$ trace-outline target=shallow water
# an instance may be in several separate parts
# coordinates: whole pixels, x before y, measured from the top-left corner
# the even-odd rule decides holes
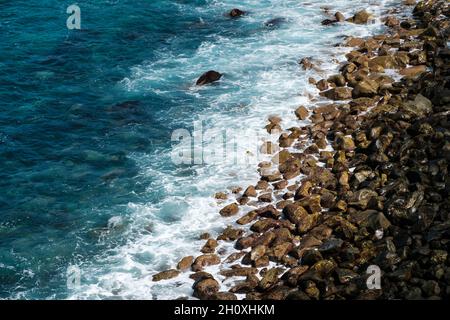
[[[328,17],[322,12],[323,1],[274,0],[204,1],[134,1],[104,0],[80,2],[82,30],[67,30],[66,25],[68,3],[54,0],[0,1],[0,83],[0,298],[59,299],[162,299],[190,295],[191,289],[187,274],[170,281],[152,284],[151,276],[156,272],[172,267],[184,256],[197,253],[203,242],[197,239],[200,233],[207,231],[214,235],[234,219],[218,219],[219,204],[210,196],[231,186],[255,183],[258,175],[254,164],[185,165],[180,167],[171,162],[171,132],[182,127],[192,131],[194,121],[203,121],[203,127],[218,132],[228,128],[237,134],[248,128],[263,136],[263,127],[269,114],[281,115],[286,127],[296,124],[292,111],[300,104],[309,104],[306,93],[316,93],[306,79],[317,74],[300,69],[296,61],[307,56],[319,57],[324,74],[337,69],[331,58],[342,59],[343,49],[333,47],[344,35],[363,36],[383,29],[379,21],[366,27],[347,24],[325,27],[319,22]],[[328,5],[331,12],[340,11],[349,17],[355,10],[369,7],[375,13],[397,1],[360,1],[340,0]],[[211,68],[225,74],[219,83],[200,88],[193,87],[199,74]],[[72,265],[81,271],[80,286],[67,288],[67,271]],[[223,14],[235,6],[250,11],[247,16],[233,20]],[[279,25],[268,27],[264,23],[275,18],[284,18]],[[238,149],[238,157],[245,157],[247,148]]]

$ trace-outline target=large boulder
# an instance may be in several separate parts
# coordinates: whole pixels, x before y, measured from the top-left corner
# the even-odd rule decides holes
[[[346,87],[336,87],[321,93],[321,95],[322,95],[332,100],[347,100],[352,98],[352,88]]]
[[[353,17],[348,20],[356,24],[366,24],[369,20],[371,18],[371,14],[364,10],[360,11],[358,11]]]
[[[209,298],[215,294],[219,291],[220,287],[219,283],[214,279],[212,278],[208,278],[195,282],[194,285],[194,296],[200,299],[204,300]]]
[[[219,80],[222,76],[222,74],[216,71],[212,70],[210,70],[201,75],[199,79],[197,80],[196,85],[201,86],[201,85],[205,85]]]

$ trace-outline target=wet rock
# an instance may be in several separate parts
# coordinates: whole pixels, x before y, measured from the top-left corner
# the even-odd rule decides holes
[[[220,215],[224,217],[229,217],[234,215],[238,213],[239,209],[238,205],[235,203],[231,203],[233,204],[228,205],[220,210]]]
[[[320,94],[330,99],[333,100],[347,100],[352,98],[352,90],[354,89],[347,87],[337,87],[326,91]]]
[[[257,235],[255,234],[248,236],[238,239],[235,245],[236,249],[241,250],[247,249],[248,248],[254,245],[254,244],[257,239]]]
[[[410,78],[415,78],[426,72],[426,66],[424,65],[419,65],[415,66],[409,67],[403,69],[398,72],[405,77]]]
[[[229,16],[233,18],[235,18],[245,15],[245,11],[240,10],[240,9],[235,8],[233,9],[229,12]]]
[[[390,55],[385,55],[383,56],[379,56],[372,58],[369,62],[369,67],[372,68],[377,67],[375,66],[380,66],[384,69],[393,69],[397,67],[397,64],[394,58]]]
[[[220,259],[218,255],[214,254],[205,254],[196,258],[193,264],[192,265],[192,270],[195,271],[201,271],[204,267],[212,265],[216,265],[220,263]]]
[[[352,220],[360,226],[369,228],[374,231],[379,230],[387,230],[391,225],[390,221],[386,218],[384,214],[375,210],[368,210],[364,211],[359,211],[351,214]]]
[[[249,197],[255,197],[257,196],[257,192],[254,186],[250,186],[245,190],[244,195],[244,196]]]
[[[317,89],[321,90],[319,91],[324,91],[328,89],[329,87],[329,86],[328,82],[324,79],[323,79],[319,81],[318,81],[316,85]]]
[[[367,11],[363,10],[362,11],[358,11],[350,20],[350,22],[352,22],[356,24],[366,24],[369,20],[371,17],[371,16]]]
[[[336,12],[335,15],[336,20],[339,22],[344,22],[345,20],[345,16],[340,12]]]
[[[226,264],[227,263],[231,263],[236,261],[241,258],[245,255],[245,252],[236,252],[231,254],[225,259]]]
[[[377,82],[373,80],[367,79],[364,80],[359,82],[358,82],[353,91],[352,92],[353,97],[355,98],[368,97],[372,97],[378,93],[379,86]]]
[[[334,75],[328,78],[328,82],[333,83],[337,86],[340,87],[344,87],[346,84],[346,80],[344,76],[340,74],[336,74],[338,75]]]
[[[217,239],[219,240],[232,241],[233,241],[241,237],[244,231],[241,229],[237,229],[233,228],[230,226],[228,226]]]
[[[193,256],[188,256],[183,258],[178,262],[177,267],[177,269],[180,270],[184,271],[185,270],[190,269],[193,262],[194,258]]]
[[[228,197],[226,193],[222,192],[217,192],[214,196],[215,199],[224,200],[226,200]]]
[[[427,115],[433,111],[431,101],[419,93],[414,100],[415,101],[409,101],[405,103],[401,106],[401,110],[411,117],[415,118],[418,117],[423,117]]]
[[[157,274],[153,275],[152,280],[152,281],[156,282],[158,281],[170,279],[176,277],[180,274],[180,271],[174,269],[170,269],[170,270],[163,271]]]
[[[278,277],[281,272],[282,271],[278,268],[271,268],[273,269],[269,269],[264,275],[260,282],[259,280],[258,287],[262,290],[266,290],[272,287],[276,284],[277,284],[279,280]]]
[[[264,202],[268,202],[268,203],[272,202],[272,194],[270,193],[267,193],[260,195],[258,198],[259,201]]]
[[[322,253],[327,254],[335,253],[341,248],[344,243],[345,242],[341,239],[336,238],[332,238],[327,240],[319,246],[318,250]]]
[[[303,106],[299,106],[295,111],[295,115],[296,115],[298,119],[302,120],[306,120],[309,114],[308,110]]]
[[[374,191],[367,188],[356,191],[349,199],[348,204],[352,206],[356,206],[362,209],[366,209],[368,206],[370,201],[374,201],[378,196],[377,192]]]
[[[214,253],[214,252],[218,245],[218,242],[216,240],[212,239],[208,239],[206,243],[201,250],[202,253]]]
[[[243,225],[247,224],[253,221],[257,218],[258,214],[259,213],[255,210],[249,212],[248,213],[236,221],[238,224]]]
[[[215,82],[219,80],[223,76],[219,72],[212,70],[206,72],[197,80],[196,85],[200,86]]]
[[[220,287],[219,283],[214,279],[210,278],[211,279],[205,279],[194,283],[194,293],[193,295],[198,298],[203,300],[209,298],[219,291]]]
[[[222,276],[227,277],[248,277],[248,276],[256,274],[258,270],[256,268],[246,267],[240,267],[240,266],[235,268],[224,270],[222,270],[219,272]]]

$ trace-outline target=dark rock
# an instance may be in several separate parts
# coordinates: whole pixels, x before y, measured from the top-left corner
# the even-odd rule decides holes
[[[219,80],[222,76],[219,72],[211,70],[206,72],[197,80],[196,85],[200,86],[203,85],[211,83]]]

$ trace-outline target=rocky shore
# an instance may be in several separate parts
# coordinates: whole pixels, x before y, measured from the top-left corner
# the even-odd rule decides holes
[[[171,278],[192,270],[193,294],[198,299],[293,299],[297,300],[324,299],[448,299],[450,295],[450,214],[448,162],[450,157],[450,51],[447,44],[450,31],[450,9],[448,1],[443,0],[405,1],[382,17],[389,31],[366,39],[347,37],[342,45],[351,48],[339,73],[320,80],[310,79],[321,92],[315,106],[300,106],[294,111],[299,120],[310,120],[308,125],[283,129],[282,118],[271,116],[266,128],[269,132],[282,129],[278,146],[266,145],[265,150],[274,155],[274,161],[261,163],[258,168],[262,178],[253,186],[234,191],[235,200],[221,209],[218,215],[238,218],[235,225],[226,227],[216,240],[206,234],[202,236],[206,241],[200,255],[183,258],[176,267],[153,276],[154,282]],[[381,289],[369,289],[367,283],[369,265],[381,269]],[[221,290],[220,280],[202,269],[215,264],[222,278],[238,280],[226,292]],[[351,23],[365,24],[372,18],[365,10],[346,20]],[[236,251],[228,256],[221,255],[217,248],[221,242],[232,242]],[[342,14],[336,13],[333,19],[324,20],[323,24],[332,27],[345,21]],[[301,60],[301,68],[315,69],[314,58]],[[249,202],[255,202],[258,206],[247,213],[241,208]],[[410,18],[402,19],[398,13],[412,11]],[[217,193],[216,198],[224,200],[230,197],[224,193]]]

